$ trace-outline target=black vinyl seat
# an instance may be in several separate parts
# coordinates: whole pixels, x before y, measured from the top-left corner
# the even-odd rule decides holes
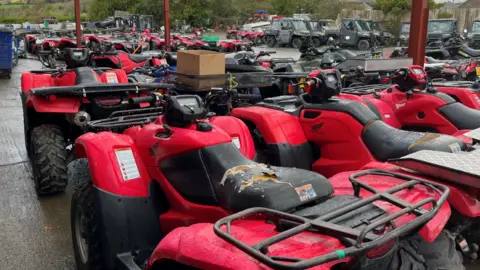
[[[88,67],[79,67],[74,69],[74,72],[76,76],[75,84],[78,85],[96,84],[101,83],[98,79],[96,73],[92,68]]]
[[[185,153],[166,160],[160,164],[160,168],[174,188],[187,200],[195,203],[217,205],[231,212],[241,211],[253,207],[263,207],[281,211],[288,211],[312,202],[329,198],[333,193],[333,188],[327,179],[321,175],[310,171],[301,169],[270,166],[252,161],[241,154],[233,143],[225,143],[208,147],[192,152]]]
[[[380,161],[386,161],[390,159],[399,158],[408,154],[423,150],[431,150],[445,152],[450,152],[463,151],[467,150],[467,145],[462,141],[452,136],[439,134],[400,130],[392,127],[380,120],[372,120],[367,123],[362,133],[362,138],[365,144],[376,159]]]
[[[467,46],[462,46],[461,49],[463,51],[472,57],[480,57],[480,50],[477,50]]]
[[[471,130],[475,129],[480,128],[480,110],[475,109],[468,107],[463,104],[459,102],[448,104],[438,109],[438,111],[450,121],[454,126],[460,130]]]
[[[130,59],[131,60],[136,63],[139,63],[144,62],[151,58],[153,56],[149,55],[133,54],[128,54]]]

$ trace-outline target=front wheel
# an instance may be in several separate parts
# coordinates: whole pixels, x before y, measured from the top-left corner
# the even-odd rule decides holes
[[[69,166],[68,177],[73,185],[73,192],[71,202],[71,232],[75,261],[78,270],[96,270],[105,269],[105,259],[100,240],[102,239],[97,221],[99,217],[95,207],[97,202],[93,192],[93,186],[91,178],[87,159],[79,159],[73,161]]]
[[[357,45],[358,50],[363,51],[365,51],[369,49],[370,47],[370,43],[366,40],[360,40]]]
[[[293,48],[298,49],[300,48],[303,42],[301,38],[295,37],[297,38],[293,38],[291,44]]]
[[[317,48],[321,46],[321,40],[318,38],[313,38],[312,40],[313,46]]]
[[[65,140],[62,129],[58,126],[54,125],[42,125],[33,128],[30,134],[30,145],[31,161],[35,186],[38,195],[49,195],[58,193],[64,191],[68,183],[67,176],[67,159],[68,155],[67,150],[65,147]]]
[[[268,36],[266,40],[266,42],[267,46],[271,48],[275,47],[276,43],[276,41],[274,37],[272,36]]]

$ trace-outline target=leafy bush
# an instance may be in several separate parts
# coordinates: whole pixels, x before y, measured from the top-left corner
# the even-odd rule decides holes
[[[441,10],[438,14],[437,17],[438,19],[449,18],[453,18],[453,14],[445,10]]]

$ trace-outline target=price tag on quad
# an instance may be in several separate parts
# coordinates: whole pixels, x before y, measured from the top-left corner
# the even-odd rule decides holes
[[[480,67],[476,67],[475,70],[476,68],[476,73],[477,77],[480,77]]]

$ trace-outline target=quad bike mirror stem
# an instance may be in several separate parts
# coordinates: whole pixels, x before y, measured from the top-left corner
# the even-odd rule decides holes
[[[83,38],[81,26],[80,9],[80,0],[74,0],[75,19],[76,35],[76,37],[77,47],[80,48],[82,47],[82,36]],[[169,0],[165,0],[167,1]]]

